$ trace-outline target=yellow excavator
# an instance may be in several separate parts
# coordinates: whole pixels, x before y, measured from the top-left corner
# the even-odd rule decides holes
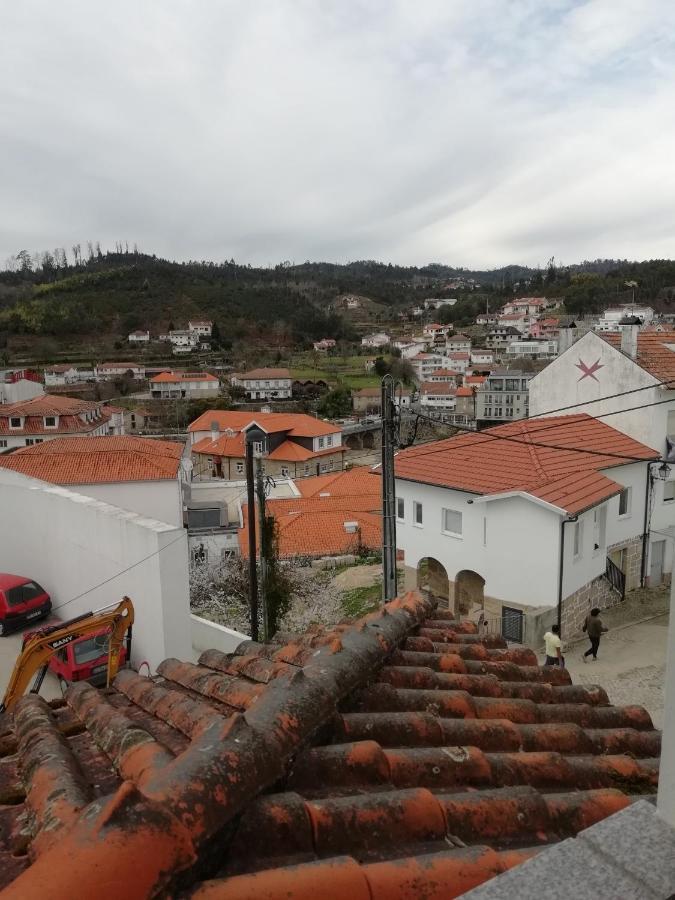
[[[52,659],[56,654],[61,653],[72,643],[86,637],[106,636],[107,666],[105,685],[109,686],[116,675],[120,666],[123,645],[126,635],[125,660],[130,660],[134,608],[131,600],[126,595],[114,609],[102,612],[89,612],[68,621],[41,628],[29,636],[15,665],[3,700],[0,706],[0,713],[11,710],[25,692],[34,675],[34,680],[30,693],[39,692]]]

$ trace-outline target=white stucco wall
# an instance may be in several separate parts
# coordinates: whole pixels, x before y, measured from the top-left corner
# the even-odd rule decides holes
[[[180,485],[177,478],[173,480],[79,485],[71,487],[75,491],[116,506],[178,527],[182,526],[182,505]]]
[[[67,603],[56,615],[64,619],[117,602],[125,594],[133,600],[135,611],[132,652],[132,660],[135,664],[147,659],[153,673],[161,660],[169,656],[191,659],[187,549],[187,535],[183,529],[126,511],[63,488],[46,484],[7,470],[0,470],[0,492],[3,514],[0,518],[0,570],[34,577],[50,593],[54,607]]]
[[[660,453],[665,451],[668,410],[675,410],[675,392],[660,388],[656,379],[630,359],[593,332],[589,332],[530,381],[530,417],[579,413],[584,412],[601,418],[605,423],[652,447]],[[578,366],[579,362],[591,367],[598,363],[602,366],[593,373],[595,377],[586,376]],[[618,397],[614,395],[644,387],[645,389]],[[572,407],[564,413],[555,413],[559,408]],[[649,405],[670,398],[672,402]]]
[[[250,637],[230,628],[209,621],[190,613],[190,626],[193,651],[193,657],[196,661],[202,652],[209,649],[217,649],[224,653],[233,653],[239,645],[244,641],[250,640]]]

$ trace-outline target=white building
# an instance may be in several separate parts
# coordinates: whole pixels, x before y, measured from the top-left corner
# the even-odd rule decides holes
[[[284,368],[261,368],[249,371],[238,376],[238,382],[244,389],[251,400],[264,399],[289,399],[292,395],[292,380],[289,370]]]
[[[44,394],[43,386],[34,373],[26,369],[8,369],[0,371],[0,404],[9,404],[34,398]]]
[[[169,332],[169,341],[172,345],[174,350],[189,352],[197,348],[200,342],[200,335],[196,332],[189,330],[183,330],[177,329]]]
[[[428,310],[429,308],[438,309],[447,306],[454,306],[457,302],[457,298],[430,298],[423,301],[424,308]]]
[[[390,342],[390,338],[388,334],[380,332],[381,333],[375,333],[364,336],[361,341],[362,346],[367,347],[379,348],[388,345]]]
[[[448,353],[453,352],[470,352],[472,345],[472,339],[465,334],[460,333],[447,337],[446,344],[446,350]]]
[[[336,344],[335,339],[323,339],[313,343],[313,349],[318,352],[326,352],[330,350],[335,348]]]
[[[619,306],[606,309],[598,321],[593,325],[593,329],[597,332],[612,333],[620,333],[624,327],[621,323],[623,319],[627,318],[636,317],[640,319],[643,326],[648,325],[653,321],[655,313],[651,307],[632,304],[624,304]]]
[[[421,407],[427,411],[435,410],[442,411],[451,411],[455,409],[456,399],[455,401],[457,386],[449,381],[432,381],[420,384],[419,395],[419,402]]]
[[[472,365],[488,366],[494,363],[494,351],[488,349],[476,348],[472,348],[470,352],[470,360]]]
[[[447,364],[447,357],[441,353],[419,353],[409,359],[415,374],[415,378],[418,383],[428,381],[433,372]]]
[[[432,323],[424,326],[423,329],[423,336],[432,341],[435,341],[443,338],[452,333],[454,327],[450,324],[441,325],[441,324]]]
[[[501,325],[501,324],[490,329],[485,338],[485,343],[488,349],[501,350],[506,348],[513,340],[520,339],[523,333],[517,328],[511,325]]]
[[[498,318],[499,318],[497,313],[484,313],[478,315],[476,319],[476,325],[487,326],[496,325],[498,322]]]
[[[181,489],[183,474],[182,459],[185,446],[181,443],[149,439],[133,436],[59,438],[0,456],[0,467],[53,484],[57,484],[147,517],[181,527],[183,523]]]
[[[80,380],[77,368],[70,364],[63,364],[61,365],[56,365],[45,368],[44,373],[44,383],[46,387],[61,386],[78,383]]]
[[[610,561],[623,575],[627,589],[639,585],[646,482],[648,462],[657,458],[653,450],[587,415],[573,415],[542,422],[520,422],[404,450],[396,456],[397,540],[405,558],[406,587],[425,586],[449,603],[456,613],[475,615],[482,610],[488,620],[506,618],[509,637],[537,645],[544,630],[560,616],[563,640],[576,633],[593,604],[603,608],[622,599],[606,576]]]
[[[97,365],[94,370],[94,376],[97,381],[110,380],[128,375],[137,380],[143,380],[145,377],[145,367],[135,362],[105,362]]]
[[[194,399],[216,397],[221,389],[219,379],[210,373],[200,372],[163,372],[149,380],[151,398],[156,399],[170,400],[175,399]]]
[[[0,453],[20,447],[30,446],[60,437],[101,436],[113,433],[123,434],[124,429],[122,412],[117,410],[113,412],[101,402],[80,400],[68,397],[45,394],[27,401],[0,406]]]
[[[190,320],[188,323],[188,330],[202,337],[211,337],[213,325],[212,321],[208,320]]]
[[[536,320],[536,316],[532,316],[524,313],[513,313],[499,316],[498,326],[502,328],[506,327],[510,327],[516,330],[522,335],[528,334],[531,324]],[[492,329],[488,336],[493,333]]]
[[[533,316],[539,316],[546,309],[556,304],[554,301],[544,297],[531,297],[529,298],[522,298],[513,300],[505,304],[502,308],[502,315],[510,315],[515,314]]]
[[[529,410],[529,385],[533,375],[517,370],[495,370],[486,378],[479,381],[470,378],[464,379],[467,386],[476,385],[475,407],[476,419],[488,423],[496,423],[527,418]]]
[[[149,343],[150,339],[150,331],[137,330],[132,332],[128,336],[128,342],[131,344],[145,344]]]
[[[669,461],[675,471],[675,331],[660,332],[640,331],[635,325],[630,329],[602,337],[589,331],[530,381],[530,416],[546,417],[565,407],[600,418],[616,429],[653,448],[658,456]],[[649,544],[644,576],[653,582],[660,581],[660,572],[672,572],[673,541],[662,534],[675,526],[675,482],[669,477],[665,483],[657,477],[655,465],[650,474]]]
[[[447,353],[446,362],[452,369],[462,374],[465,374],[471,365],[470,351],[455,351]]]
[[[558,344],[557,340],[547,339],[523,338],[523,339],[513,341],[507,346],[506,351],[507,355],[513,357],[522,357],[534,359],[552,359],[558,354]]]
[[[444,367],[432,371],[428,379],[428,382],[433,383],[448,383],[457,385],[460,374],[456,371]]]

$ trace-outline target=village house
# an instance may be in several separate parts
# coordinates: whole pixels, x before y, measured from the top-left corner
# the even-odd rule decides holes
[[[431,353],[421,352],[410,358],[410,362],[415,375],[415,380],[419,383],[429,380],[432,372],[444,367],[448,363],[448,359],[444,354],[438,353]]]
[[[510,314],[503,314],[499,316],[499,327],[511,327],[518,331],[522,335],[526,335],[529,331],[531,324],[536,320],[534,316],[531,316],[525,313],[514,313]],[[493,329],[488,335],[488,337],[493,333]],[[491,346],[487,340],[488,346]]]
[[[440,382],[447,382],[455,385],[461,382],[462,376],[460,372],[442,367],[433,371],[432,371],[427,380],[429,383]]]
[[[71,364],[59,364],[44,368],[44,381],[45,387],[62,386],[78,383],[80,380],[77,368]]]
[[[555,305],[556,301],[543,297],[530,297],[517,299],[507,302],[502,308],[502,314],[524,314],[530,316],[540,316],[546,309]]]
[[[498,313],[491,313],[487,312],[478,315],[475,320],[477,325],[483,326],[487,326],[496,325],[499,320]]]
[[[485,338],[485,343],[488,348],[495,350],[500,350],[504,349],[515,339],[520,339],[523,332],[511,325],[500,325],[490,329]]]
[[[492,372],[478,387],[476,395],[476,416],[477,420],[493,424],[518,419],[527,418],[529,409],[529,383],[533,377],[533,373],[526,373],[519,370],[498,369]]]
[[[453,330],[453,326],[450,324],[441,325],[439,324],[434,323],[423,326],[423,336],[429,340],[435,342],[444,338],[450,334]]]
[[[0,404],[8,404],[31,399],[44,394],[43,386],[38,375],[34,371],[23,368],[18,369],[0,369]]]
[[[455,409],[455,397],[457,388],[455,384],[447,382],[426,382],[421,384],[419,390],[419,399],[420,407],[426,411],[450,411]]]
[[[623,329],[622,321],[628,318],[635,317],[639,319],[642,326],[646,326],[652,323],[655,315],[653,308],[646,306],[631,304],[625,304],[605,309],[601,317],[597,320],[593,326],[593,330],[600,333],[620,333]]]
[[[462,333],[448,336],[446,340],[446,350],[448,353],[453,352],[470,352],[472,347],[472,341],[470,337]]]
[[[150,379],[149,383],[151,396],[154,399],[170,400],[175,399],[200,399],[218,396],[220,389],[220,383],[218,378],[210,373],[200,372],[163,372]]]
[[[335,348],[336,344],[335,339],[324,338],[324,339],[317,341],[313,342],[313,349],[318,352],[327,352],[330,350]]]
[[[489,375],[477,374],[466,374],[463,378],[463,386],[478,389],[487,381]]]
[[[128,436],[97,436],[93,437],[60,437],[0,456],[0,467],[43,481],[68,487],[75,491],[105,502],[175,526],[182,527],[182,513],[181,484],[183,473],[181,463],[184,447],[182,443]]]
[[[424,308],[427,310],[431,308],[435,309],[439,309],[446,306],[451,307],[457,303],[457,298],[428,298],[423,301]]]
[[[213,324],[211,320],[190,320],[188,323],[188,330],[202,337],[210,338],[212,334]]]
[[[294,484],[300,496],[267,500],[266,511],[275,520],[279,558],[303,560],[331,557],[357,556],[367,550],[376,551],[380,549],[382,540],[381,509],[381,479],[367,467],[355,467],[348,471],[300,479]],[[242,556],[248,557],[248,528],[249,516],[248,505],[242,502],[242,526],[239,531],[239,550]]]
[[[447,362],[452,368],[462,374],[466,373],[471,364],[470,351],[454,351],[447,354]]]
[[[132,332],[128,336],[128,342],[131,344],[146,344],[150,342],[150,331],[137,330]]]
[[[488,366],[494,364],[494,351],[489,349],[477,348],[472,348],[470,352],[470,360],[472,365],[477,366]]]
[[[177,355],[185,353],[190,353],[199,347],[200,341],[200,336],[197,332],[186,329],[177,329],[169,332],[169,341],[172,346],[172,354]]]
[[[238,382],[246,392],[250,400],[288,399],[292,396],[292,379],[289,370],[285,368],[260,368],[238,375]]]
[[[0,452],[41,443],[57,437],[72,436],[96,436],[124,433],[123,416],[121,411],[113,411],[102,402],[78,400],[65,396],[44,394],[29,400],[0,406]]]
[[[361,345],[365,347],[378,348],[386,346],[390,343],[390,338],[388,334],[381,332],[375,333],[364,336],[361,341]]]
[[[381,414],[381,387],[367,387],[351,391],[353,410],[355,414],[362,416]],[[411,390],[404,388],[396,391],[395,404],[404,407],[410,406],[411,398]]]
[[[160,415],[143,406],[139,406],[132,409],[125,409],[123,413],[125,432],[130,434],[153,430],[159,427],[161,419]]]
[[[623,590],[639,586],[645,497],[644,488],[649,462],[659,459],[654,450],[585,414],[514,423],[402,451],[396,456],[397,534],[399,547],[404,551],[407,584],[430,585],[436,594],[448,598],[450,609],[464,616],[481,608],[488,619],[503,618],[505,637],[537,645],[545,629],[560,616],[564,638],[577,633],[592,604],[604,607],[621,601]],[[615,558],[626,558],[625,581],[620,591],[609,578]]]
[[[455,413],[457,417],[463,417],[466,422],[475,421],[475,389],[470,386],[463,385],[457,388],[455,398]]]
[[[128,376],[136,380],[143,380],[145,377],[145,367],[137,362],[107,362],[96,365],[94,372],[94,376],[97,381],[111,380],[122,377]]]
[[[559,320],[555,318],[542,318],[531,323],[529,330],[529,336],[533,338],[542,339],[557,339],[559,334],[560,324]]]
[[[513,341],[507,346],[506,351],[507,356],[512,357],[519,357],[533,359],[554,359],[558,352],[558,344],[557,340],[549,339],[522,338]]]
[[[639,330],[638,324],[620,333],[610,333],[603,336],[588,332],[531,380],[530,387],[530,415],[544,418],[574,404],[575,410],[598,417],[616,429],[653,448],[658,456],[675,469],[675,337],[675,331],[654,332]],[[650,535],[644,562],[646,583],[658,584],[673,571],[673,541],[669,535],[675,535],[675,471],[664,479],[653,465],[641,492],[649,492],[651,500],[646,525]],[[618,560],[620,568],[625,565],[625,560]]]
[[[266,475],[293,478],[342,470],[345,448],[342,443],[341,427],[304,414],[294,414],[209,410],[192,423],[188,428],[194,478],[215,478],[229,480],[241,480],[244,476],[246,431],[255,425],[268,435],[255,450],[262,457]]]

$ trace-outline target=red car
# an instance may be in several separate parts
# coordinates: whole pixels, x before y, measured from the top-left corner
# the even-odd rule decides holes
[[[63,689],[68,682],[87,681],[96,686],[102,686],[106,684],[108,663],[109,630],[104,630],[72,640],[54,653],[49,662],[49,668],[57,677]],[[31,637],[53,630],[62,624],[54,619],[50,624],[23,634],[23,648]],[[126,646],[120,647],[120,669],[126,661]]]
[[[30,621],[46,617],[51,611],[52,606],[49,594],[35,581],[25,577],[0,572],[0,635],[4,635],[23,626]]]

